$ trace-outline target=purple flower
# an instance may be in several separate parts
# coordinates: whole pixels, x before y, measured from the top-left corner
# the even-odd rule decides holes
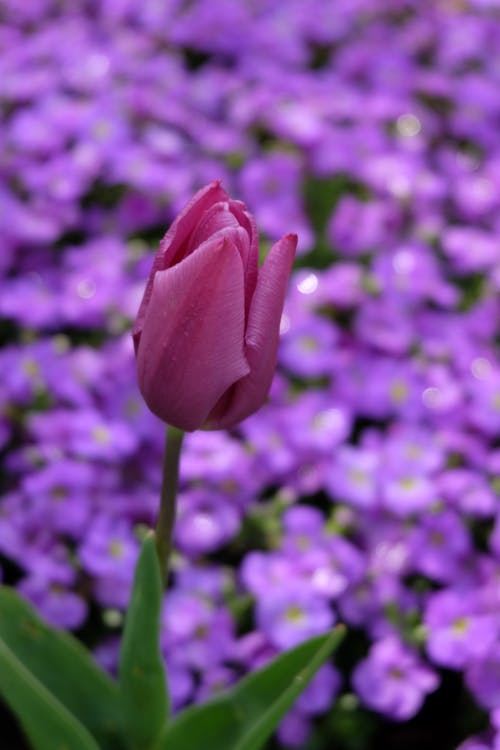
[[[287,419],[282,409],[273,408],[269,405],[264,407],[257,416],[251,416],[241,424],[241,428],[248,445],[248,449],[255,457],[255,462],[253,476],[259,478],[262,485],[269,475],[278,476],[286,475],[297,463],[297,455],[292,445],[287,441]]]
[[[338,446],[349,434],[351,423],[351,415],[345,407],[332,399],[328,399],[324,393],[316,390],[309,390],[289,405],[286,415],[287,438],[294,449],[299,452],[305,457],[310,452],[321,455],[323,452],[330,457],[332,450]]]
[[[384,447],[384,465],[390,471],[407,471],[411,473],[417,472],[427,476],[443,466],[445,459],[444,450],[438,436],[433,432],[411,425],[396,425],[388,434]]]
[[[418,474],[413,471],[406,471],[403,466],[391,476],[391,473],[381,481],[381,496],[383,506],[398,516],[404,517],[427,509],[437,501],[436,489],[433,482],[426,477]]]
[[[247,554],[243,561],[240,570],[240,574],[243,585],[253,594],[258,597],[263,596],[267,593],[281,590],[288,580],[296,574],[297,570],[297,561],[293,559],[276,554],[267,554],[262,552],[254,551]]]
[[[232,654],[234,659],[248,668],[259,668],[263,666],[273,659],[279,652],[277,648],[271,645],[263,633],[259,630],[255,630],[241,637],[234,645]]]
[[[234,576],[233,572],[226,568],[222,568],[217,565],[211,565],[205,564],[201,567],[188,564],[176,570],[176,583],[179,590],[187,592],[199,594],[208,598],[216,602],[221,602],[226,591],[230,590],[234,583]]]
[[[496,642],[500,633],[500,616],[481,611],[475,599],[474,591],[446,590],[431,595],[428,600],[424,616],[424,623],[428,632],[426,649],[433,662],[440,665],[457,669],[461,669],[474,660],[486,658]]]
[[[82,625],[87,615],[87,604],[83,598],[72,591],[56,583],[48,584],[45,580],[34,577],[23,579],[18,590],[36,606],[48,622],[60,628],[76,629]]]
[[[234,536],[240,526],[240,512],[229,500],[216,494],[200,490],[193,490],[180,495],[179,510],[175,528],[175,538],[181,550],[189,555],[196,555],[211,552],[221,546]]]
[[[465,670],[465,683],[473,695],[480,705],[489,710],[498,708],[500,705],[500,648],[498,642],[483,659],[472,661]]]
[[[350,194],[341,198],[335,212],[331,217],[328,228],[329,237],[336,250],[343,255],[357,255],[375,250],[383,243],[387,243],[394,236],[399,220],[397,208],[385,201],[376,201],[362,202]]]
[[[358,354],[349,356],[336,376],[338,394],[343,403],[351,403],[357,415],[378,419],[386,419],[396,415],[411,416],[422,413],[422,385],[412,363],[381,356]]]
[[[492,750],[492,746],[485,741],[483,741],[479,738],[470,738],[458,746],[457,750]]]
[[[319,299],[323,304],[327,303],[331,305],[335,308],[346,309],[354,308],[358,305],[362,304],[364,294],[363,291],[363,280],[362,269],[356,263],[340,262],[325,270],[322,275],[318,280],[319,294]]]
[[[41,525],[46,525],[58,532],[65,533],[77,538],[81,535],[90,514],[90,508],[91,486],[94,480],[94,475],[90,467],[84,463],[68,460],[62,460],[55,463],[50,464],[26,476],[23,482],[23,488],[29,500],[31,520]]]
[[[296,376],[311,378],[329,375],[333,371],[335,352],[338,336],[336,329],[329,321],[318,316],[314,318],[310,316],[306,321],[291,324],[290,328],[283,333],[281,346],[279,352],[279,362]]]
[[[120,640],[117,638],[109,638],[98,645],[92,654],[100,666],[115,678],[117,675],[119,658],[120,646]]]
[[[457,208],[460,215],[466,219],[474,221],[479,221],[498,208],[498,196],[497,196],[494,182],[487,174],[481,173],[476,173],[472,175],[465,175],[456,179],[452,186],[453,197]]]
[[[118,460],[130,454],[134,449],[136,442],[136,438],[125,422],[111,422],[106,420],[97,412],[92,410],[67,411],[62,409],[58,410],[53,409],[50,413],[36,414],[30,420],[31,432],[36,439],[56,447],[63,446],[76,456],[89,459],[104,459],[109,461]]]
[[[259,627],[269,639],[272,644],[281,649],[290,648],[312,636],[321,634],[333,625],[335,620],[333,612],[326,602],[305,587],[299,587],[288,585],[284,583],[282,587],[266,597],[265,595],[256,602],[256,620]]]
[[[368,707],[397,721],[404,721],[414,716],[420,709],[428,693],[433,691],[438,687],[439,681],[435,673],[420,661],[417,655],[394,638],[387,638],[376,643],[371,649],[368,656],[356,666],[352,678],[353,685],[360,698]]]
[[[81,327],[97,327],[107,324],[113,327],[113,322],[119,315],[131,317],[135,314],[136,300],[130,289],[124,286],[124,263],[126,255],[124,244],[117,239],[108,238],[90,243],[82,249],[79,247],[69,251],[65,257],[65,270],[63,287],[61,291],[62,298],[59,302],[63,318],[69,324]]]
[[[232,618],[224,607],[218,606],[202,595],[177,590],[171,593],[166,599],[163,612],[163,630],[162,641],[168,653],[182,654],[182,664],[196,670],[205,670],[216,666],[228,658],[233,648],[234,636]]]
[[[403,305],[399,304],[394,296],[386,295],[375,300],[368,299],[358,311],[355,327],[357,335],[362,342],[392,356],[405,355],[414,341],[415,333],[408,312]]]
[[[447,307],[457,303],[458,294],[452,285],[445,282],[437,261],[431,250],[425,245],[421,243],[411,243],[398,246],[395,250],[384,254],[377,255],[372,268],[371,283],[379,288],[380,293],[396,295],[399,299],[402,306],[408,301],[420,303],[425,298]]]
[[[299,197],[299,190],[301,166],[300,161],[291,153],[281,153],[276,151],[249,161],[242,170],[240,179],[243,199],[255,215],[258,225],[270,238],[277,239],[285,232],[296,231],[299,235],[298,253],[309,250],[312,244],[312,237],[305,218]]]
[[[94,520],[84,540],[78,550],[78,558],[84,570],[95,578],[96,596],[101,603],[107,606],[123,608],[127,605],[131,587],[134,567],[138,551],[138,541],[132,534],[129,526],[125,520],[116,520],[102,514]]]
[[[282,520],[284,535],[282,546],[283,551],[292,555],[296,553],[306,552],[322,544],[325,519],[323,515],[318,509],[308,506],[298,505],[287,510],[284,514]]]
[[[346,445],[340,447],[330,469],[326,476],[326,487],[331,498],[350,503],[355,507],[366,508],[373,506],[376,502],[378,495],[378,474],[380,463],[380,458],[378,452],[373,450],[366,450]]]
[[[345,593],[341,595],[338,601],[338,608],[343,619],[352,626],[368,627],[371,634],[381,630],[386,630],[386,607],[394,601],[400,601],[403,597],[403,588],[397,578],[390,574],[382,573],[374,576],[369,575],[346,589]]]
[[[464,468],[456,468],[442,472],[438,478],[438,485],[440,496],[447,501],[451,502],[457,509],[471,516],[478,517],[488,517],[493,515],[496,509],[497,499],[493,489],[479,472]]]
[[[464,563],[471,550],[471,541],[470,536],[461,519],[454,512],[441,510],[434,513],[428,513],[410,533],[408,541],[410,552],[411,568],[431,578],[441,582],[450,582],[463,574]]]
[[[304,745],[310,733],[311,725],[310,719],[303,713],[292,709],[285,717],[280,724],[277,731],[277,735],[281,743],[287,747],[294,748],[299,748]]]
[[[442,237],[443,248],[458,272],[464,274],[469,274],[476,271],[486,270],[498,262],[498,255],[495,236],[483,230],[468,226],[453,226],[446,229]]]
[[[310,683],[301,694],[297,700],[295,706],[297,710],[307,715],[312,715],[325,713],[334,703],[342,682],[340,674],[333,665],[327,663],[320,668]]]
[[[357,547],[341,537],[336,535],[326,540],[325,548],[313,549],[309,552],[303,553],[302,568],[306,577],[309,581],[312,591],[320,595],[330,598],[335,598],[339,596],[350,586],[359,582],[365,571],[365,561],[362,554]]]
[[[488,435],[496,435],[500,426],[500,369],[488,368],[486,364],[486,371],[484,375],[477,369],[475,379],[470,381],[470,393],[471,401],[468,412],[471,423],[477,428],[483,431]]]
[[[241,472],[245,479],[251,481],[251,458],[238,441],[221,431],[203,431],[199,430],[186,435],[186,444],[181,469],[183,479],[194,484],[198,483],[201,478],[213,485],[223,489],[228,480],[228,475],[233,475],[236,483]]]
[[[51,273],[41,274],[33,271],[29,277],[5,281],[0,305],[0,311],[3,317],[19,321],[25,325],[37,328],[51,327],[60,320],[60,308],[57,297],[57,276]]]
[[[201,683],[196,693],[196,701],[202,702],[214,697],[219,693],[228,688],[236,679],[236,672],[226,667],[221,666],[217,666],[209,669],[205,672]]]
[[[191,671],[181,664],[176,663],[175,659],[168,659],[167,655],[167,663],[168,685],[169,694],[174,712],[177,711],[192,699],[195,685],[195,680]]]

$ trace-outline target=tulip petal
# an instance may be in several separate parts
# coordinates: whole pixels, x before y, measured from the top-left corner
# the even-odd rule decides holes
[[[244,289],[243,266],[238,248],[222,235],[216,235],[203,244],[183,261],[166,270],[157,272],[145,317],[138,350],[138,374],[141,391],[150,409],[165,422],[184,430],[194,430],[202,425],[210,411],[230,386],[246,375],[250,370],[244,354]]]
[[[204,213],[191,236],[189,242],[189,246],[186,255],[207,240],[217,232],[225,229],[238,227],[238,223],[236,218],[229,210],[229,205],[227,201],[214,204]]]
[[[158,251],[154,259],[153,264],[133,329],[133,338],[136,351],[137,351],[146,312],[152,293],[154,279],[157,272],[172,266],[181,259],[177,257],[179,251],[185,244],[191,232],[197,225],[204,213],[215,203],[228,200],[227,194],[220,184],[220,180],[216,180],[198,191],[179,214],[172,224],[162,240]]]
[[[229,205],[231,211],[236,218],[239,224],[246,230],[249,240],[249,251],[244,262],[245,276],[245,295],[248,303],[246,311],[248,317],[249,305],[254,293],[257,281],[259,252],[258,241],[258,229],[254,217],[247,211],[244,203],[240,201],[230,200]]]
[[[262,405],[270,388],[276,364],[280,321],[283,308],[286,287],[289,279],[297,245],[297,236],[289,233],[274,245],[259,272],[255,293],[252,300],[245,338],[245,353],[250,369],[250,373],[237,382],[222,398],[209,415],[206,426],[213,428],[223,428],[232,426],[247,417]]]

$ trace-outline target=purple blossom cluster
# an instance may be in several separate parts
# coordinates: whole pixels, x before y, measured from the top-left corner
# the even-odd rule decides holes
[[[189,434],[183,458],[172,589],[164,605],[163,640],[175,708],[208,696],[280,652],[342,620],[357,643],[348,667],[325,665],[279,729],[283,745],[299,747],[336,699],[399,722],[413,718],[451,670],[483,713],[483,733],[461,745],[462,750],[500,748],[500,364],[498,337],[500,274],[500,5],[498,1],[342,0],[245,0],[107,0],[0,2],[0,97],[2,145],[0,196],[0,445],[1,455],[0,550],[3,578],[30,599],[50,622],[90,638],[99,660],[112,671],[116,666],[118,638],[141,536],[155,520],[164,430],[138,396],[130,331],[158,238],[197,187],[216,177],[255,214],[265,244],[292,230],[299,234],[299,260],[283,316],[278,370],[268,404],[234,431]]]

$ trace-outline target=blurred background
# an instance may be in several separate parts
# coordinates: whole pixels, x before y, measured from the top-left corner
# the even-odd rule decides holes
[[[138,396],[130,330],[158,243],[173,217],[198,187],[216,178],[254,213],[262,236],[262,254],[285,232],[299,233],[299,251],[283,318],[278,369],[268,404],[232,432],[197,432],[186,439],[171,591],[165,603],[162,638],[175,708],[205,699],[272,656],[341,620],[349,630],[335,663],[323,668],[282,725],[271,748],[366,750],[373,748],[492,750],[500,748],[500,375],[499,346],[500,228],[500,3],[496,0],[130,0],[0,0],[0,341],[0,564],[3,583],[17,588],[52,624],[74,631],[109,671],[115,671],[120,633],[139,542],[155,518],[164,429]],[[7,712],[0,716],[5,750],[25,748]]]

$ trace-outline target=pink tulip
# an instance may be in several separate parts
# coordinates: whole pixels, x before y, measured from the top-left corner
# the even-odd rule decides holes
[[[182,430],[231,427],[260,408],[268,394],[276,364],[280,320],[297,242],[296,234],[286,235],[273,246],[263,265],[258,269],[258,236],[255,222],[243,203],[229,198],[218,180],[199,190],[176,219],[160,244],[137,317],[133,333],[137,359],[139,387],[150,409],[165,422]]]

